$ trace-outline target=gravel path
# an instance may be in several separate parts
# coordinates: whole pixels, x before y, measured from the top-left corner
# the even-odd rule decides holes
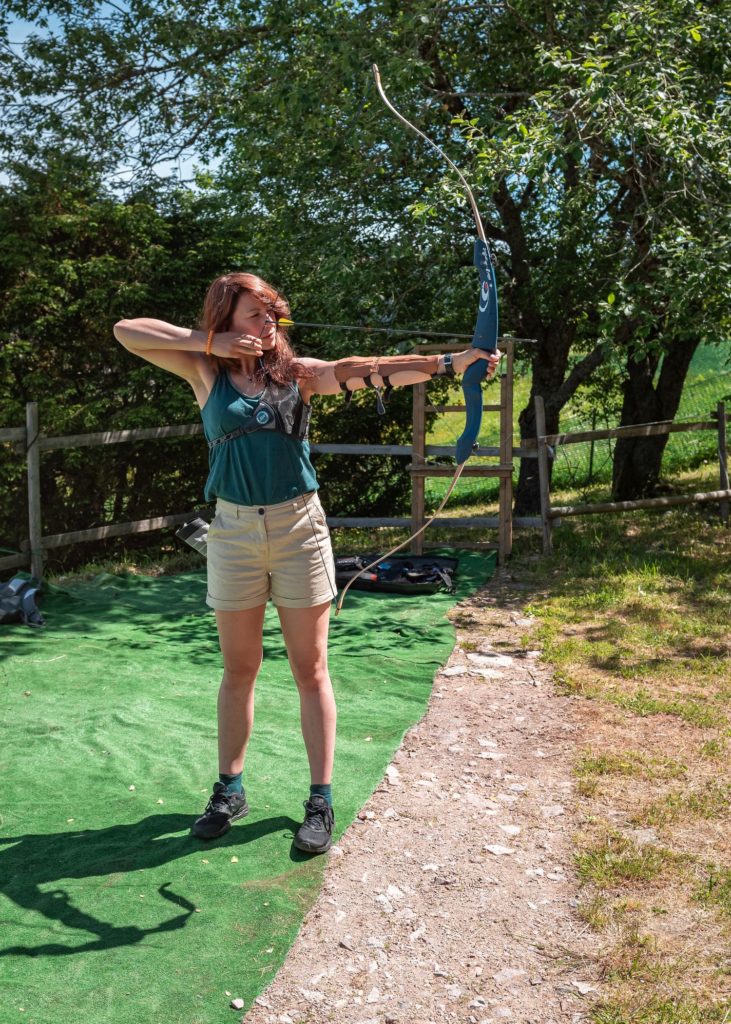
[[[532,621],[522,613],[520,592],[506,570],[500,570],[492,583],[452,612],[459,639],[447,665],[437,674],[425,717],[407,733],[382,782],[330,856],[323,888],[279,974],[243,1019],[246,1024],[300,1024],[333,1021],[343,1024],[440,1024],[444,1022],[544,1024],[585,1021],[598,992],[593,955],[596,939],[577,915],[577,884],[573,870],[571,838],[576,827],[571,766],[583,730],[574,699],[556,695],[547,672],[529,643]]]

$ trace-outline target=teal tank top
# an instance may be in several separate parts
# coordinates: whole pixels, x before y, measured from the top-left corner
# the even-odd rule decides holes
[[[207,501],[213,501],[218,497],[239,505],[250,506],[276,504],[293,499],[318,488],[316,476],[310,461],[308,442],[286,435],[278,430],[259,430],[219,444],[209,450],[209,473],[204,492]],[[234,387],[224,370],[217,375],[213,388],[201,413],[206,438],[210,441],[234,430],[250,417],[259,398],[245,396]]]

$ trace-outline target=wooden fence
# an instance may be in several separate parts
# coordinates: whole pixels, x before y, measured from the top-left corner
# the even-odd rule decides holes
[[[724,402],[720,402],[709,420],[683,423],[665,421],[599,430],[552,434],[546,434],[544,402],[540,396],[535,397],[536,440],[538,460],[543,546],[544,553],[552,550],[552,531],[558,520],[564,517],[648,509],[662,509],[674,506],[707,502],[718,502],[722,521],[727,526],[729,519],[729,505],[731,490],[729,482],[726,425],[731,417],[726,411]],[[629,501],[590,503],[567,506],[552,506],[550,498],[550,463],[556,446],[613,438],[646,437],[680,432],[714,430],[718,434],[719,489],[715,491],[673,495]]]
[[[26,407],[26,425],[22,427],[0,429],[0,441],[18,444],[26,456],[28,503],[28,539],[21,543],[21,553],[0,557],[0,570],[29,566],[34,577],[43,578],[45,551],[58,547],[157,530],[179,525],[196,514],[191,511],[130,522],[109,524],[52,535],[42,535],[41,454],[46,451],[200,435],[204,431],[200,423],[49,437],[42,435],[37,403],[29,402]],[[498,466],[474,466],[465,470],[464,475],[497,475],[500,479],[499,516],[465,517],[439,516],[434,525],[480,530],[498,530],[498,542],[463,546],[496,547],[502,562],[510,555],[513,527],[541,529],[541,517],[512,517],[512,459],[539,457],[536,448],[513,447],[512,418],[513,346],[509,339],[502,339],[500,348],[506,353],[506,371],[500,378],[500,404],[482,407],[500,414],[500,444],[496,447],[478,447],[473,454],[498,459]],[[424,384],[414,387],[414,441],[410,445],[312,444],[311,451],[352,457],[367,454],[402,457],[410,460],[409,469],[412,475],[412,517],[328,517],[328,525],[334,528],[358,528],[409,527],[413,533],[425,522],[424,497],[424,476],[442,475],[448,468],[427,464],[425,460],[454,456],[454,447],[426,445],[423,425],[425,412],[433,409],[426,402]],[[461,346],[440,346],[438,351],[459,351]],[[418,346],[418,352],[435,351],[435,346]],[[460,406],[439,407],[439,411],[458,411]],[[416,553],[423,549],[414,545]]]

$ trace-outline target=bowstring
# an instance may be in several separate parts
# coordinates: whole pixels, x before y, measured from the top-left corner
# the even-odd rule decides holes
[[[294,455],[288,443],[285,447],[290,463],[294,485],[307,513],[308,519],[322,565],[332,593],[332,598],[337,597],[337,588],[332,579],[325,559],[322,550],[312,517],[307,497],[300,487],[298,480],[298,471],[294,461]],[[276,317],[276,313],[272,312],[275,304],[281,293],[278,289],[276,295],[268,309],[269,315]],[[260,340],[264,329],[272,321],[266,320],[262,326],[259,336]],[[263,368],[263,361],[260,356],[260,362]],[[273,322],[278,326],[276,318]]]
[[[423,525],[403,542],[395,546],[359,571],[355,576],[351,578],[343,589],[336,605],[335,617],[339,615],[347,592],[354,582],[371,569],[375,567],[389,557],[405,547],[413,540],[422,534],[435,519],[443,509],[461,475],[466,462],[458,465],[446,493],[437,509]]]

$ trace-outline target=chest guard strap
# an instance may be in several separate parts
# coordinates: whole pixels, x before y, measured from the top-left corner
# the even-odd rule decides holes
[[[311,414],[311,406],[305,404],[296,386],[292,384],[286,385],[276,384],[267,374],[265,386],[254,409],[241,426],[226,434],[208,441],[209,450],[222,443],[261,430],[275,430],[300,440],[305,440],[308,436]]]

